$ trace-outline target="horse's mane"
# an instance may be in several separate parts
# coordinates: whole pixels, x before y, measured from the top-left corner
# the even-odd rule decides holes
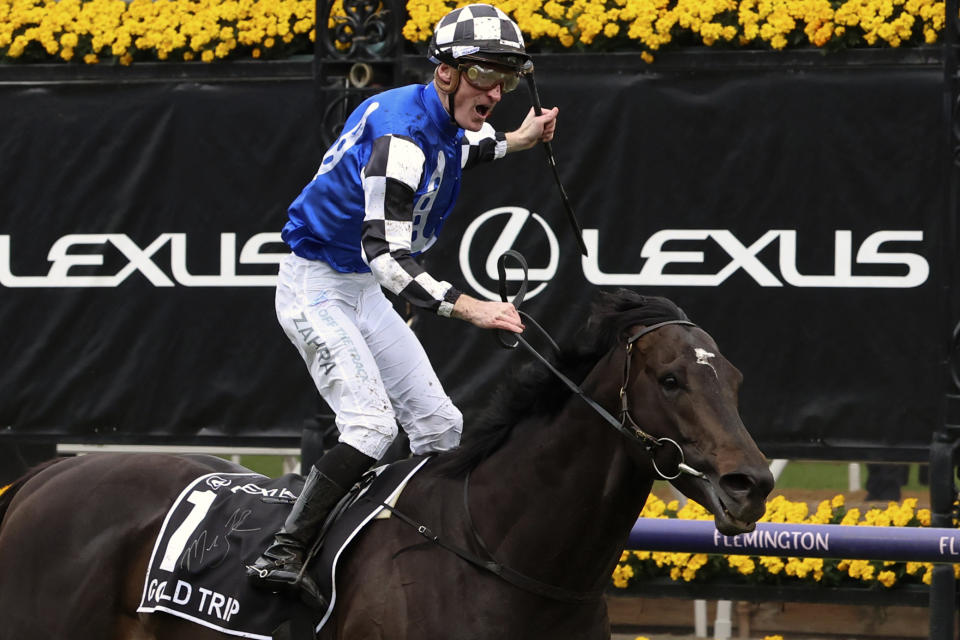
[[[441,465],[444,472],[452,476],[463,475],[501,447],[508,438],[514,426],[525,419],[537,416],[549,417],[558,412],[572,391],[539,360],[521,366],[494,392],[486,410],[465,430],[465,438],[460,447],[447,455]],[[653,324],[671,320],[686,320],[687,316],[678,306],[667,298],[642,295],[626,289],[620,289],[610,293],[599,293],[593,304],[588,320],[571,345],[564,346],[556,357],[547,356],[556,367],[574,382],[580,383],[593,367],[611,348],[625,339],[625,331],[632,326]]]

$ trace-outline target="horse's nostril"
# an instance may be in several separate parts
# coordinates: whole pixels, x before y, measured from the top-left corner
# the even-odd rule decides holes
[[[719,482],[722,489],[729,494],[733,494],[749,492],[754,484],[753,480],[747,474],[737,473],[730,473],[722,476]]]
[[[773,484],[772,476],[768,473],[757,476],[753,474],[743,473],[729,473],[722,476],[719,481],[720,487],[729,495],[739,495],[755,493],[766,495],[772,490]]]
[[[753,477],[745,473],[726,473],[720,479],[720,487],[730,495],[734,495],[750,493],[757,484]]]

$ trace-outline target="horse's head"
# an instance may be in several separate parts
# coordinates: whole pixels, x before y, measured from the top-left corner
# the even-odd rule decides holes
[[[661,326],[652,331],[643,332],[643,325],[635,325],[624,341],[625,370],[630,371],[623,390],[628,424],[631,417],[640,429],[657,439],[669,438],[677,444],[662,440],[644,453],[658,463],[661,472],[668,476],[679,475],[670,482],[683,493],[710,510],[720,533],[732,535],[752,530],[765,509],[765,499],[774,486],[766,460],[745,428],[738,411],[738,394],[743,375],[721,353],[712,337],[699,327],[676,323]],[[679,451],[686,465],[701,476],[678,469]],[[638,333],[638,338],[627,344]]]
[[[689,321],[681,309],[665,298],[641,296],[625,289],[612,294],[604,294],[591,320],[596,347],[615,345],[596,373],[604,380],[602,393],[617,410],[625,431],[636,431],[639,435],[629,447],[635,463],[667,477],[683,494],[709,509],[721,534],[732,535],[752,530],[765,510],[765,499],[774,486],[767,462],[743,424],[738,411],[738,394],[743,375],[723,356],[712,337]],[[685,472],[677,465],[682,460],[692,473]]]

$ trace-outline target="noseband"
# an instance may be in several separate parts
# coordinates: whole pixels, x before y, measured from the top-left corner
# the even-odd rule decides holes
[[[633,418],[629,410],[627,394],[633,345],[644,336],[668,325],[680,325],[696,327],[695,323],[685,320],[669,320],[644,327],[626,339],[626,349],[623,381],[620,388],[620,403],[619,420],[583,392],[581,388],[562,373],[519,334],[503,330],[498,331],[498,339],[504,348],[515,348],[520,344],[539,360],[570,389],[579,396],[609,424],[628,439],[641,445],[649,453],[654,470],[664,480],[673,480],[685,473],[692,476],[707,479],[703,473],[686,464],[682,448],[675,440],[665,437],[657,438],[644,431]],[[513,301],[514,307],[519,307],[526,293],[528,267],[523,255],[511,249],[500,256],[498,263],[499,291],[502,301],[507,302],[505,262],[509,256],[520,262],[524,275],[522,283]],[[679,457],[676,474],[665,474],[658,466],[656,460],[656,450],[669,445],[675,446]],[[518,308],[519,314],[547,338],[553,348],[559,351],[557,344],[533,318]]]

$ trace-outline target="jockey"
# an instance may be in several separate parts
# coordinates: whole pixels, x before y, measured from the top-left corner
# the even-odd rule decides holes
[[[297,593],[316,608],[327,609],[327,603],[308,574],[300,575],[305,553],[331,509],[387,449],[397,434],[397,422],[408,434],[413,454],[446,451],[459,445],[463,417],[445,393],[419,341],[383,293],[382,286],[416,306],[484,328],[521,332],[524,327],[513,304],[475,299],[427,273],[414,259],[434,243],[458,196],[462,170],[553,139],[558,109],[546,109],[537,117],[532,108],[515,132],[498,133],[487,121],[504,94],[516,88],[523,72],[533,70],[518,25],[499,9],[485,4],[472,4],[452,11],[438,22],[429,52],[435,67],[432,83],[391,89],[366,100],[350,115],[338,140],[325,154],[316,175],[290,206],[282,237],[292,251],[281,263],[276,294],[277,320],[304,360],[317,389],[336,416],[340,439],[310,470],[301,494],[272,543],[246,572],[257,587]]]

